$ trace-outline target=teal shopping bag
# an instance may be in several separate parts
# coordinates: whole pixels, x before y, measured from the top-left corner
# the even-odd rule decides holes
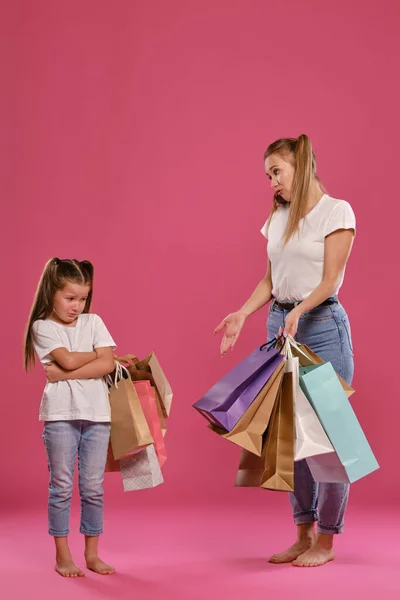
[[[362,428],[330,362],[323,364],[300,368],[300,386],[316,413],[335,450],[340,463],[335,466],[327,460],[321,459],[321,465],[318,461],[320,457],[313,457],[313,461],[309,465],[313,474],[314,469],[320,472],[320,477],[314,477],[318,481],[345,481],[351,483],[358,480],[379,468],[378,464]],[[343,468],[341,473],[340,464]]]

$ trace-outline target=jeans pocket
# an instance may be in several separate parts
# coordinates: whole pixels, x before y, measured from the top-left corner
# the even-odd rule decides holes
[[[301,318],[306,320],[313,321],[325,321],[333,319],[332,309],[328,306],[320,306],[315,308],[310,311],[303,314]]]
[[[349,345],[351,351],[353,354],[353,347],[352,340],[350,323],[348,319],[347,315],[346,315],[342,317],[342,321],[344,329],[345,330]]]

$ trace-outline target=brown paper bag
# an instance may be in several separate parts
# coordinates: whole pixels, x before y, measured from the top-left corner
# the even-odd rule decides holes
[[[299,344],[296,342],[300,349],[302,351],[308,356],[308,358],[302,354],[302,352],[299,352],[296,346],[291,346],[291,350],[294,356],[299,358],[299,362],[300,366],[310,366],[316,364],[321,364],[325,362],[322,358],[313,352],[307,345],[303,344]],[[348,398],[352,395],[355,391],[341,376],[336,373],[337,376]]]
[[[117,358],[118,362],[125,364],[130,373],[133,380],[149,380],[152,386],[157,389],[161,403],[162,412],[165,418],[169,417],[173,395],[170,385],[154,352],[152,352],[144,360],[139,360],[136,356],[127,354],[123,357]]]
[[[131,379],[122,379],[110,387],[109,393],[111,412],[111,432],[110,436],[113,455],[116,460],[127,455],[139,447],[145,447],[154,442],[150,432],[139,398],[133,385]]]
[[[263,449],[261,457],[245,449],[243,449],[241,453],[238,472],[236,477],[235,486],[240,487],[259,487],[261,483],[262,478],[265,468],[265,453]]]
[[[292,373],[285,373],[283,379],[280,397],[274,411],[266,434],[265,451],[265,470],[262,476],[260,487],[272,490],[281,491],[294,491],[294,462],[295,440],[294,415],[294,401],[293,394]]]
[[[282,381],[285,363],[283,360],[278,367],[234,428],[229,432],[210,424],[209,428],[220,436],[245,449],[259,456],[261,455],[262,449],[262,437],[268,425],[278,394]]]

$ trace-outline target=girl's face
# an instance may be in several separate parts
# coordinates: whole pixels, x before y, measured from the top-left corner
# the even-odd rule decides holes
[[[66,282],[65,286],[54,294],[54,304],[53,309],[58,318],[63,322],[67,324],[71,323],[83,312],[90,289],[90,285],[83,285],[70,282]]]
[[[271,181],[271,186],[275,194],[277,194],[287,201],[290,201],[291,192],[295,169],[291,162],[289,162],[289,156],[285,157],[278,154],[272,154],[265,159],[265,170],[268,177]]]

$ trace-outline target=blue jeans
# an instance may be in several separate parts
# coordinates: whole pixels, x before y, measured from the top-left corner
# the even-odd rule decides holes
[[[89,536],[97,536],[103,532],[103,483],[110,432],[110,423],[79,420],[45,422],[43,436],[47,454],[50,476],[48,510],[49,528],[49,534],[56,537],[68,536],[69,530],[69,519],[75,464],[78,456],[79,486],[81,505],[81,518],[80,533]]]
[[[334,304],[318,307],[303,315],[300,319],[296,340],[307,345],[326,362],[330,361],[336,372],[351,385],[354,371],[353,351],[350,325],[346,312],[335,296]],[[323,534],[339,534],[343,532],[344,517],[349,495],[350,484],[342,483],[319,483],[314,482],[306,461],[302,460],[295,463],[294,482],[295,480],[294,493],[289,494],[296,525],[318,521],[318,531]],[[268,341],[274,339],[280,327],[284,327],[286,317],[290,311],[282,310],[273,302],[270,308],[267,326],[268,330]]]

